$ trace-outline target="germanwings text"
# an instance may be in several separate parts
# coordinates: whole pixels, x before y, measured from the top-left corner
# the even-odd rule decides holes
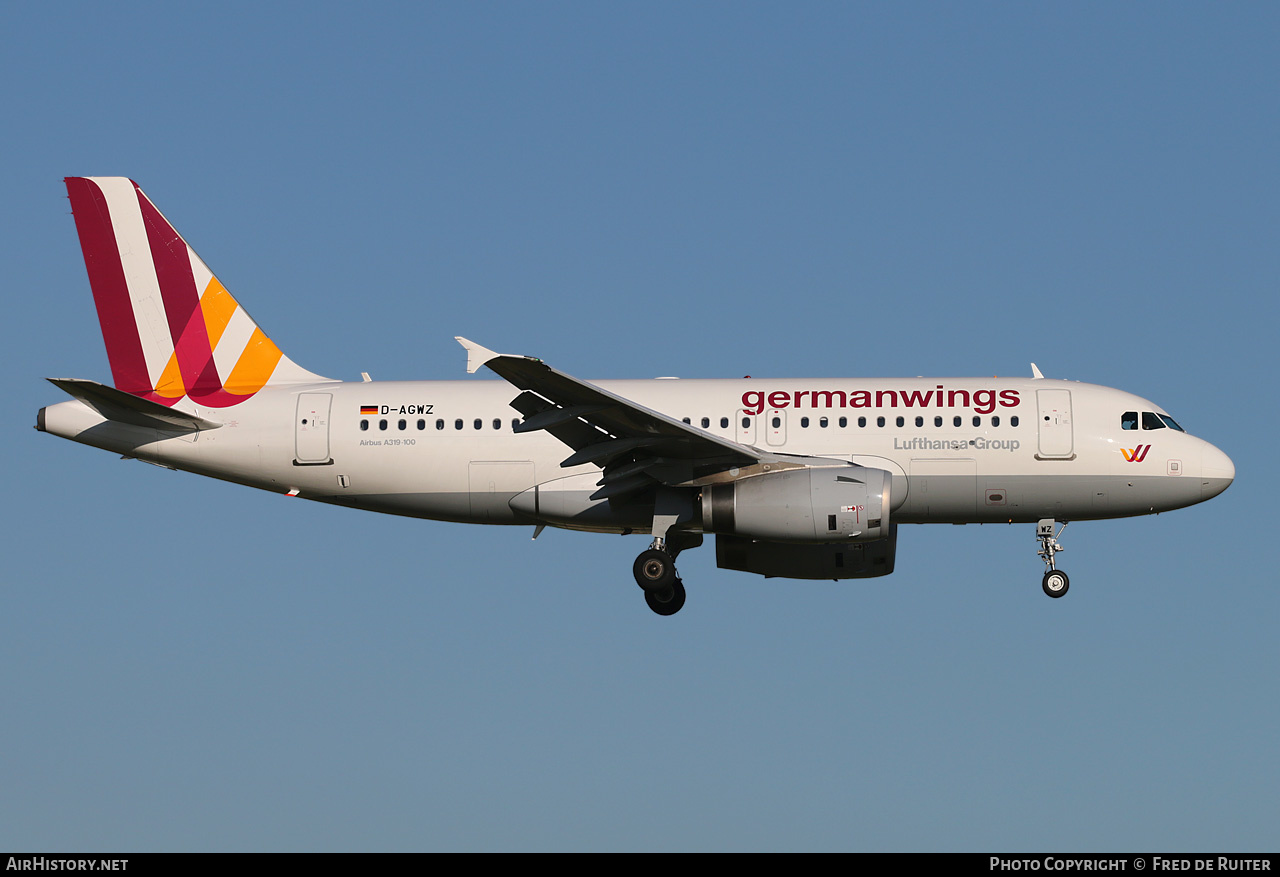
[[[757,415],[767,408],[784,409],[790,407],[829,408],[922,408],[926,407],[949,408],[972,408],[977,414],[989,414],[999,407],[1011,408],[1021,405],[1019,390],[984,390],[947,389],[938,384],[934,390],[852,390],[750,391],[743,393],[741,400],[744,410]]]

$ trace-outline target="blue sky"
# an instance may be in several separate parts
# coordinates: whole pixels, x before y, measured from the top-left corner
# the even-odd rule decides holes
[[[1280,13],[1273,4],[562,4],[128,4],[8,4],[0,14],[0,116],[10,177],[0,211],[9,316],[1,349],[7,381],[4,615],[0,652],[0,848],[46,850],[1274,850],[1280,811],[1278,592],[1272,545],[1280,175]],[[710,549],[681,557],[689,604],[665,620],[644,609],[628,569],[643,540],[402,520],[313,505],[127,461],[32,431],[36,409],[62,398],[42,377],[110,378],[61,177],[133,176],[272,337],[302,366],[336,378],[457,379],[466,359],[451,336],[534,355],[582,377],[1025,375],[1034,360],[1047,375],[1118,386],[1152,399],[1235,459],[1237,483],[1212,503],[1157,517],[1073,525],[1064,536],[1070,597],[1045,599],[1032,527],[905,527],[893,577],[844,584],[787,582],[716,570]]]

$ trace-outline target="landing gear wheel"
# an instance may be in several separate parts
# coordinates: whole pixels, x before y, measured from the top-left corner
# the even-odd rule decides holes
[[[674,561],[665,551],[651,548],[643,552],[637,557],[633,567],[634,576],[638,585],[646,591],[646,597],[651,592],[662,592],[671,588],[677,580]]]
[[[1069,586],[1069,579],[1066,573],[1060,570],[1054,569],[1045,573],[1042,582],[1042,587],[1046,595],[1053,598],[1059,598],[1063,596],[1068,592]]]
[[[644,594],[646,602],[650,609],[657,614],[663,616],[673,615],[683,607],[686,597],[686,592],[682,582],[679,578],[675,578],[670,588],[659,590],[646,590]]]

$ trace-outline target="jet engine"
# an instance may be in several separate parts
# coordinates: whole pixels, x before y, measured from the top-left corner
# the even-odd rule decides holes
[[[892,475],[885,470],[848,465],[791,470],[749,477],[731,483],[710,485],[703,489],[701,498],[702,528],[704,532],[786,543],[840,543],[874,541],[889,535]]]

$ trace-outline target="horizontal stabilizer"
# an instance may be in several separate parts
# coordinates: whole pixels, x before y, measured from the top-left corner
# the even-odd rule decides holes
[[[77,379],[47,379],[53,384],[111,421],[157,429],[191,431],[215,429],[224,424],[180,411],[126,392],[93,381]]]

